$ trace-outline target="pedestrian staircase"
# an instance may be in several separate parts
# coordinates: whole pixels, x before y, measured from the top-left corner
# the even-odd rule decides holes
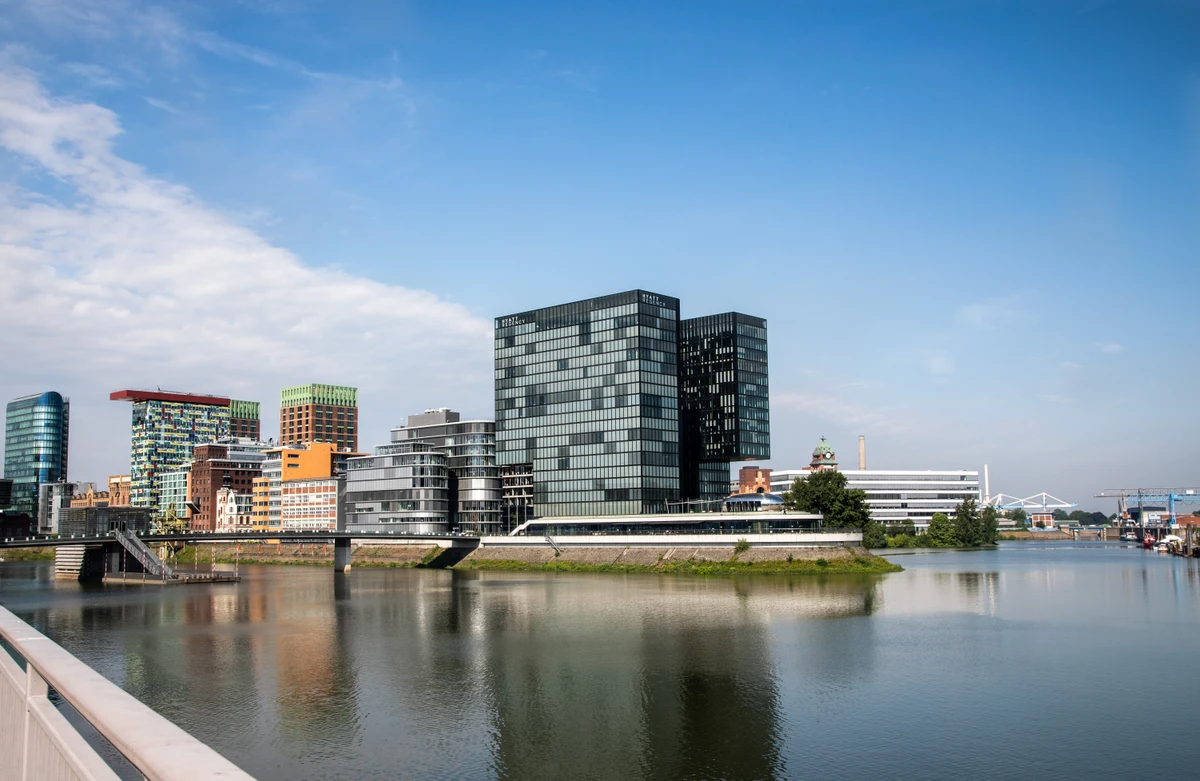
[[[118,529],[117,528],[113,534],[127,552],[140,562],[146,573],[167,580],[176,580],[179,576],[167,565],[135,534]]]

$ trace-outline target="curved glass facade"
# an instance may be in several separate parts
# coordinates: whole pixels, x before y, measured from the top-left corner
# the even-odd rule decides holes
[[[443,534],[449,531],[449,483],[446,456],[425,442],[401,442],[376,447],[374,455],[348,459],[346,472],[345,521],[347,530],[363,531],[406,532],[420,534]]]
[[[67,480],[69,425],[69,401],[57,392],[49,391],[12,400],[6,407],[4,477],[13,481],[12,508],[37,518],[38,485]]]

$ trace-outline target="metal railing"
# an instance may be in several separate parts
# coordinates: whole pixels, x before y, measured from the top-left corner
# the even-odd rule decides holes
[[[0,781],[116,781],[119,777],[49,700],[48,689],[52,688],[149,781],[192,781],[196,779],[221,779],[225,781],[254,781],[251,777],[228,760],[121,689],[4,608],[0,606],[0,635],[25,661],[24,669],[0,649]]]
[[[146,572],[156,577],[160,577],[167,580],[176,580],[177,576],[171,568],[167,565],[137,536],[116,528],[114,532],[116,538],[128,552],[134,556],[141,564]]]

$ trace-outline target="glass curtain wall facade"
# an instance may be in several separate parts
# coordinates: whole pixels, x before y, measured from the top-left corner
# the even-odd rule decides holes
[[[769,410],[766,321],[762,318],[732,312],[683,320],[680,325],[680,386],[682,499],[715,500],[729,495],[729,462],[770,459]]]
[[[69,401],[56,392],[49,391],[16,399],[8,403],[6,410],[5,431],[4,477],[13,481],[11,503],[14,510],[27,513],[33,518],[37,518],[38,488],[40,484],[67,480],[69,425]]]
[[[639,290],[496,318],[495,359],[497,460],[501,466],[532,464],[534,514],[539,517],[593,514],[608,515],[665,512],[665,502],[679,496],[678,340],[679,299]]]
[[[496,438],[494,421],[486,420],[461,421],[459,413],[446,408],[426,410],[423,414],[409,416],[405,426],[394,428],[391,433],[392,443],[423,441],[447,456],[448,484],[448,501],[455,529],[472,533],[492,534],[501,532],[501,491],[500,470],[496,462]]]
[[[449,517],[447,457],[425,442],[403,442],[376,447],[374,455],[348,459],[344,502],[346,529],[350,531],[374,531],[443,534],[449,531]]]

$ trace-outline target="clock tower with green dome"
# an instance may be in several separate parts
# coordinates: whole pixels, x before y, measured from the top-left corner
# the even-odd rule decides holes
[[[827,442],[824,436],[813,451],[812,460],[806,471],[838,471],[838,465],[833,449]]]

